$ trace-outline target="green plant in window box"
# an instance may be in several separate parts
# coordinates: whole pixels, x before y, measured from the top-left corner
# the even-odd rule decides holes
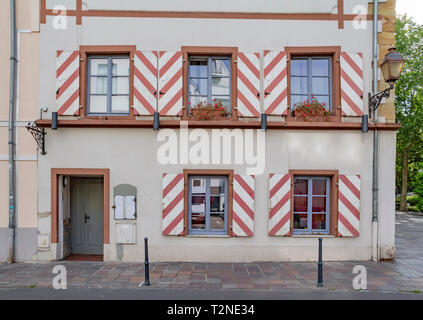
[[[326,108],[326,103],[321,103],[313,96],[311,100],[309,99],[303,102],[294,104],[294,116],[297,118],[302,118],[306,121],[328,121],[331,114]]]
[[[190,106],[190,109],[188,117],[195,120],[219,120],[229,116],[229,113],[226,107],[222,103],[221,101],[217,101],[214,99],[212,103],[202,102],[193,107]]]

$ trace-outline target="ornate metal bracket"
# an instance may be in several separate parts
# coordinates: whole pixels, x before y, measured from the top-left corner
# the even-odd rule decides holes
[[[390,94],[390,92],[394,87],[394,82],[391,82],[389,87],[386,89],[372,96],[369,95],[369,115],[372,111],[373,113],[379,106],[383,98],[389,98]]]
[[[46,133],[45,128],[41,128],[37,126],[35,122],[29,122],[26,126],[26,128],[31,134],[37,143],[38,147],[40,148],[41,152],[42,155],[46,155],[45,146],[45,137]]]

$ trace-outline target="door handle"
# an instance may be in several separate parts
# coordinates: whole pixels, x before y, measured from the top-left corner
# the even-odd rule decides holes
[[[89,219],[91,218],[86,214],[84,214],[84,219],[86,224],[88,220]]]

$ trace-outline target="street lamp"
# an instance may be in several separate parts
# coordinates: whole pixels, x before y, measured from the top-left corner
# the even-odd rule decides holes
[[[402,56],[399,52],[395,52],[396,48],[390,48],[388,53],[385,56],[384,60],[380,66],[385,81],[389,84],[388,88],[374,95],[369,98],[369,106],[370,112],[374,112],[380,104],[383,98],[389,98],[390,92],[394,87],[396,81],[400,78],[401,74],[404,64],[404,60]]]

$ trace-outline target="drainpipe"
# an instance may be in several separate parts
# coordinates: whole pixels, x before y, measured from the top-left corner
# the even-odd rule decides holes
[[[378,130],[374,130],[373,137],[373,183],[372,192],[373,196],[372,215],[372,257],[373,261],[378,261],[378,208],[379,174],[379,134]],[[378,91],[378,0],[374,0],[373,25],[373,52],[374,56],[373,61],[373,94],[376,94]],[[374,123],[378,123],[378,110],[376,109],[373,114],[374,118],[373,119]]]
[[[16,9],[14,0],[10,0],[10,16],[11,38],[10,74],[10,89],[9,112],[9,123],[8,127],[9,137],[9,211],[9,245],[8,262],[13,264],[15,257],[15,238],[16,228],[15,183],[16,179],[15,174],[15,119],[16,97],[16,81],[17,69],[16,46],[16,22],[15,15]]]

